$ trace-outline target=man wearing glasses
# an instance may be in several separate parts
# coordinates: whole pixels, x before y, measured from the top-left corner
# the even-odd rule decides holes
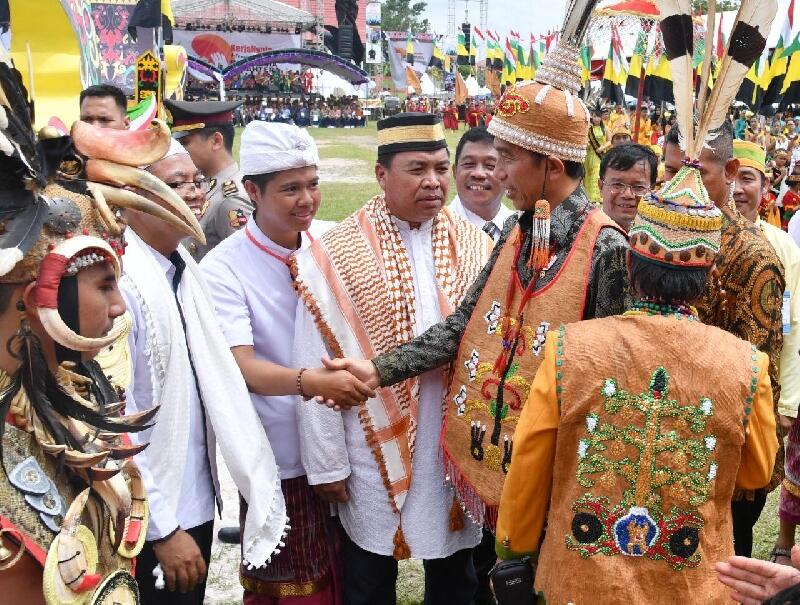
[[[173,137],[179,141],[189,153],[194,164],[209,181],[199,180],[196,184],[208,198],[197,208],[187,201],[197,216],[208,242],[204,246],[191,237],[182,242],[198,262],[221,241],[245,225],[254,208],[243,186],[241,173],[232,155],[234,139],[233,112],[240,102],[190,102],[165,100],[165,105],[169,113]],[[191,183],[187,181],[181,185],[178,194],[185,199]]]
[[[649,193],[654,186],[657,178],[658,158],[650,148],[637,144],[626,144],[611,148],[602,158],[599,173],[599,184],[604,212],[623,229],[628,232],[637,212],[638,205],[642,197]]]

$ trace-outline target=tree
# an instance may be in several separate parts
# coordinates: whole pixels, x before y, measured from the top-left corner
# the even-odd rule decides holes
[[[721,12],[738,10],[740,5],[740,0],[718,0],[716,3],[716,9],[717,13]],[[708,10],[708,0],[692,0],[692,8],[695,13],[706,14]]]
[[[427,33],[430,29],[429,19],[420,17],[425,11],[427,7],[427,3],[423,1],[411,3],[411,0],[385,0],[382,4],[381,17],[383,31],[393,31],[419,33]]]

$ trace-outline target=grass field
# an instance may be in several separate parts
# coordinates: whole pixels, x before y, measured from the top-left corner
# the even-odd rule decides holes
[[[354,211],[379,191],[373,172],[376,155],[376,130],[373,122],[368,128],[354,129],[309,129],[310,133],[318,143],[321,157],[320,171],[321,179],[322,201],[318,217],[327,220],[340,220]],[[221,546],[215,553],[210,572],[210,586],[218,586],[220,598],[207,597],[206,602],[215,604],[240,602],[233,594],[241,594],[238,588],[234,569],[238,558],[238,549],[228,546]],[[769,496],[764,512],[755,529],[754,557],[767,559],[777,534],[777,515],[778,489]],[[403,605],[417,605],[422,603],[423,587],[423,576],[421,563],[414,561],[401,562],[398,586],[398,604]],[[452,155],[461,133],[447,132],[448,141]],[[238,129],[234,151],[237,158],[241,129]],[[455,187],[451,178],[450,197],[455,196]]]

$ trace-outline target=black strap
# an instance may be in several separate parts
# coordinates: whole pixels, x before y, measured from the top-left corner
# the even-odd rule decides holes
[[[181,303],[178,294],[179,285],[186,267],[186,263],[177,250],[170,254],[169,259],[175,268],[175,273],[172,280],[172,289],[183,330],[187,350],[187,354],[194,381],[197,394],[202,410],[203,435],[207,451],[207,458],[210,465],[211,459],[208,444],[206,417],[206,408],[201,391],[197,374],[188,340],[187,326]]]

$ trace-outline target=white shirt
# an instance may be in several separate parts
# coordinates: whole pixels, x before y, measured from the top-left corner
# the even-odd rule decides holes
[[[147,532],[147,540],[154,540],[165,536],[178,527],[188,530],[214,519],[215,487],[207,445],[207,437],[202,408],[193,375],[191,373],[185,378],[190,381],[189,430],[189,441],[185,468],[177,510],[172,510],[149,471],[147,460],[147,449],[135,456],[136,465],[140,468],[147,493],[150,516]],[[153,387],[148,363],[147,326],[135,295],[125,288],[125,282],[120,282],[120,289],[132,320],[132,327],[128,339],[133,365],[132,381],[126,396],[126,413],[133,413],[149,409],[152,405]],[[168,259],[148,245],[148,249],[164,272],[163,276],[154,276],[154,280],[164,278],[171,286],[176,267]],[[148,442],[152,428],[138,433],[128,433],[135,443]]]
[[[482,230],[487,221],[464,206],[457,194],[449,206],[449,208],[455,215],[467,220],[472,224]],[[498,241],[505,222],[508,217],[514,214],[514,211],[508,208],[501,202],[496,215],[492,218],[491,222],[495,225],[496,229],[491,235],[495,243]]]
[[[788,223],[787,229],[789,234],[797,245],[800,246],[800,212],[796,212],[791,218]]]
[[[292,346],[295,330],[295,313],[298,300],[286,262],[269,254],[258,246],[263,246],[281,258],[287,259],[296,252],[276,244],[263,233],[251,215],[246,226],[225,239],[206,255],[199,266],[207,282],[222,330],[229,347],[253,346],[256,357],[286,367],[293,367]],[[268,396],[250,393],[251,400],[261,420],[271,445],[283,480],[305,475],[300,456],[297,423],[294,410],[297,399],[296,395]],[[309,231],[311,236],[303,234],[301,249],[308,247],[313,239],[320,236],[335,223],[314,220]],[[309,367],[320,367],[320,361],[318,357]],[[258,245],[251,241],[249,234],[254,238]]]
[[[400,518],[393,511],[376,462],[368,445],[355,408],[341,413],[312,402],[299,402],[297,407],[304,466],[311,485],[346,479],[350,500],[337,506],[342,524],[350,539],[363,549],[380,555],[391,556],[394,550],[393,539]],[[410,487],[402,511],[403,532],[412,557],[424,559],[444,558],[459,550],[476,546],[481,538],[481,527],[465,517],[465,528],[452,533],[449,528],[449,514],[453,500],[453,492],[447,484],[439,448],[439,439],[443,421],[442,400],[444,396],[444,381],[441,369],[420,375],[420,390],[417,432]],[[442,319],[437,295],[432,244],[432,220],[412,230],[407,223],[394,218],[406,247],[413,273],[416,315],[414,328],[417,335]],[[295,358],[297,364],[310,366],[327,352],[314,320],[303,304],[299,302],[295,333]]]

